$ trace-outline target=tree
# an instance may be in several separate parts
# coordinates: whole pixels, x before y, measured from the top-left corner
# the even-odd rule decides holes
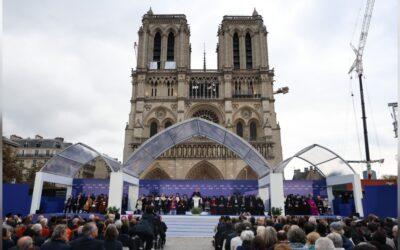
[[[38,162],[40,163],[34,163],[31,167],[27,168],[26,167],[27,173],[26,178],[26,182],[30,183],[34,183],[35,177],[37,172],[39,172],[41,168],[42,168],[44,164],[43,162]]]
[[[383,174],[382,179],[387,180],[397,180],[397,175],[384,175]]]
[[[3,182],[10,183],[16,182],[20,182],[23,180],[22,176],[23,178],[22,172],[24,168],[22,162],[18,161],[16,156],[12,148],[8,147],[3,147]]]

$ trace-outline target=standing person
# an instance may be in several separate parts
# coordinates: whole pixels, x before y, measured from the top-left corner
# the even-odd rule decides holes
[[[210,203],[210,211],[211,215],[216,215],[217,213],[217,200],[215,196],[213,196]]]
[[[202,197],[200,192],[200,188],[198,187],[197,186],[191,197],[192,198],[195,196]]]
[[[234,215],[238,215],[240,210],[240,204],[238,196],[235,193],[232,198],[233,208],[233,213]]]
[[[258,196],[256,200],[257,208],[257,212],[258,210],[257,214],[260,215],[264,215],[264,213],[265,209],[263,200],[259,197]]]
[[[202,204],[202,198],[196,194],[192,197],[193,204],[193,208],[199,208]]]
[[[66,201],[65,200],[64,208],[63,212],[66,213],[68,212],[69,213],[71,212],[73,199],[71,195],[69,196],[68,197]]]
[[[308,205],[310,208],[310,214],[313,215],[319,215],[318,208],[316,204],[312,198],[310,194],[307,200]]]
[[[90,194],[89,195],[86,200],[85,203],[85,205],[83,207],[83,211],[87,213],[89,213],[93,203],[93,201]]]
[[[323,202],[323,201],[319,195],[318,195],[315,202],[318,209],[318,211],[320,215],[325,214],[325,208]]]
[[[225,213],[226,202],[224,196],[223,198],[222,194],[218,200],[217,214],[220,215],[224,215]]]
[[[67,244],[68,240],[67,231],[67,226],[65,225],[57,225],[54,229],[53,233],[49,241],[47,241],[41,246],[40,250],[68,250],[72,248]]]
[[[177,205],[176,200],[174,195],[170,200],[170,202],[169,211],[170,215],[176,215],[177,213]]]

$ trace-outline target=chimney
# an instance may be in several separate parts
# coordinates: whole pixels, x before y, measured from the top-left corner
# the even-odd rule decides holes
[[[23,138],[17,135],[14,134],[10,136],[11,141],[12,140],[16,140],[21,139]]]
[[[64,138],[60,137],[56,137],[55,140],[61,142],[65,141],[64,140]]]
[[[35,139],[42,139],[44,138],[40,135],[35,135]]]

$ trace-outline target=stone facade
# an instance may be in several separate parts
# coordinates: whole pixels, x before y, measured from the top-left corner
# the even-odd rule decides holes
[[[53,139],[47,138],[37,135],[33,138],[23,138],[17,135],[11,135],[10,140],[20,145],[17,151],[17,160],[22,163],[24,169],[22,173],[26,179],[29,169],[32,169],[36,171],[40,170],[42,166],[56,154],[73,144],[65,142],[63,138],[59,137]]]
[[[236,133],[248,141],[264,156],[271,165],[279,163],[282,159],[280,128],[277,121],[274,105],[273,84],[274,70],[269,68],[267,42],[267,31],[262,18],[255,10],[252,16],[224,16],[218,31],[218,42],[217,47],[218,61],[216,70],[198,70],[190,68],[190,31],[185,14],[156,15],[150,10],[143,17],[139,33],[137,69],[132,71],[132,87],[131,110],[125,132],[124,163],[132,152],[151,136],[174,124],[193,117],[201,117],[212,121]],[[202,179],[206,178],[219,179],[256,178],[256,174],[244,162],[225,147],[204,138],[194,138],[170,149],[162,155],[142,174],[141,178],[162,179]]]

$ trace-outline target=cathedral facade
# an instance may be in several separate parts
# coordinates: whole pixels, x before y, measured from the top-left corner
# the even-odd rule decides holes
[[[262,18],[255,10],[251,16],[224,16],[218,30],[217,57],[219,66],[214,70],[200,69],[191,69],[190,29],[185,15],[181,14],[161,15],[152,13],[151,8],[143,17],[139,33],[137,67],[132,72],[132,93],[129,120],[125,129],[124,161],[144,142],[150,137],[176,123],[195,117],[200,117],[216,123],[237,134],[252,144],[273,167],[282,160],[280,129],[275,113],[273,84],[274,70],[269,68],[267,38],[267,31]],[[161,155],[139,178],[145,179],[256,179],[258,175],[228,148],[201,137],[189,140],[170,149]]]

